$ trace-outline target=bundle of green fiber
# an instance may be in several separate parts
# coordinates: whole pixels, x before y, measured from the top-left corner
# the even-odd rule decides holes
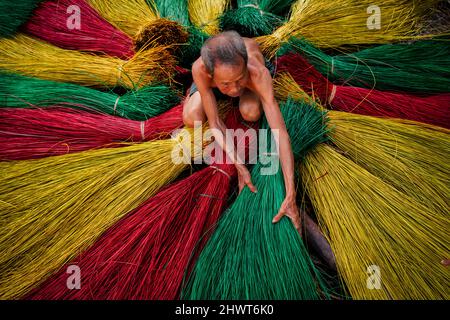
[[[339,274],[344,281],[349,292],[354,299],[450,299],[448,287],[448,270],[440,262],[448,257],[449,249],[448,232],[450,225],[448,214],[444,217],[433,210],[401,192],[356,164],[329,146],[322,144],[306,156],[306,161],[301,170],[303,182],[314,207],[320,223],[330,242],[336,257]]]
[[[219,17],[229,8],[230,4],[230,0],[188,0],[188,4],[189,18],[193,25],[199,28],[207,34],[212,35],[219,33]]]
[[[341,0],[337,1],[323,0],[297,0],[292,6],[289,20],[270,35],[264,36],[257,39],[262,49],[268,56],[273,57],[282,44],[288,41],[292,36],[299,37],[304,37],[320,48],[352,47],[362,45],[382,44],[418,38],[417,33],[429,26],[421,23],[424,17],[430,13],[432,9],[440,0],[424,0],[420,1],[402,0],[381,0],[375,3],[371,0]]]
[[[71,154],[33,160],[0,162],[0,238],[0,299],[18,298],[41,283],[64,264],[88,247],[105,231],[127,213],[136,208],[160,189],[178,176],[191,162],[175,161],[173,155],[182,150],[183,160],[202,157],[202,148],[208,141],[193,141],[192,136],[202,134],[201,127],[198,134],[192,129],[188,129],[173,135],[171,139],[159,140],[117,148],[92,150]],[[219,105],[221,115],[230,108],[227,104]]]
[[[334,144],[344,151],[347,157],[351,159],[357,164],[403,193],[445,217],[447,217],[450,204],[450,167],[448,163],[448,155],[450,151],[450,130],[436,126],[412,121],[391,118],[387,119],[337,111],[328,111],[329,126],[333,128],[331,135]],[[311,98],[304,92],[289,74],[278,74],[274,81],[274,88],[278,99],[285,99],[289,96],[299,100],[303,100],[311,102]]]
[[[249,37],[253,37],[266,35],[272,33],[274,29],[282,24],[284,19],[280,15],[296,0],[238,0],[236,9],[226,11],[220,18],[220,26],[221,30],[235,30],[242,36]]]
[[[188,4],[188,0],[154,0],[156,4],[160,16],[176,21],[183,26],[190,26],[191,24],[189,19]],[[150,7],[153,1],[151,0],[147,0],[147,4],[148,2]]]
[[[23,0],[19,1],[7,0],[2,0],[0,3],[0,37],[6,37],[14,35],[21,25],[27,22],[27,21],[31,16],[33,11],[39,4],[43,0]]]
[[[249,188],[244,188],[230,208],[224,213],[217,226],[215,231],[200,254],[185,288],[182,293],[182,299],[316,299],[329,297],[320,274],[313,264],[298,232],[287,218],[274,225],[272,221],[285,197],[285,191],[283,175],[276,153],[271,153],[260,145],[258,160],[252,171],[252,181],[259,192],[253,194]],[[290,135],[293,151],[297,159],[301,159],[313,146],[326,140],[326,125],[323,121],[323,113],[306,105],[289,100],[280,106]],[[270,130],[266,121],[263,126],[269,134],[263,133],[264,137],[274,149],[274,141],[270,142]]]
[[[152,47],[146,50],[137,52],[135,56],[129,60],[122,60],[117,58],[101,56],[70,50],[65,50],[21,34],[11,39],[0,39],[0,69],[11,71],[48,80],[63,81],[88,86],[111,88],[115,86],[121,86],[127,88],[135,88],[144,86],[156,81],[169,82],[175,69],[175,60],[165,46]]]
[[[203,44],[210,36],[196,26],[191,26],[187,28],[189,36],[186,44],[181,45],[180,49],[180,53],[178,59],[180,61],[180,65],[186,68],[190,69],[194,61],[200,56],[201,48]]]
[[[450,87],[450,42],[443,40],[425,40],[409,43],[389,44],[366,49],[355,53],[330,56],[320,50],[305,39],[297,39],[293,38],[279,50],[278,55],[282,55],[288,50],[293,49],[303,54],[314,67],[331,81],[336,83],[381,90],[432,94],[435,93],[448,92]]]
[[[77,108],[81,105],[104,113],[118,116],[129,119],[142,121],[158,115],[162,113],[180,102],[180,97],[168,86],[161,84],[150,85],[135,90],[131,90],[122,95],[118,95],[112,92],[105,92],[82,86],[60,82],[39,79],[10,73],[0,72],[0,108],[4,107],[15,108],[25,108],[34,106],[45,107],[55,105]]]

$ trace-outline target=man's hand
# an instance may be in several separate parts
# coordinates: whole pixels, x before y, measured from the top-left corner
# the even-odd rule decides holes
[[[295,200],[295,196],[287,196],[283,202],[281,206],[277,215],[273,218],[272,223],[276,223],[281,220],[282,216],[288,216],[299,233],[301,236],[302,224],[302,223],[297,205]]]
[[[251,176],[248,170],[245,165],[238,164],[236,167],[238,175],[238,179],[239,193],[240,194],[244,187],[248,186],[251,191],[255,193],[258,192],[256,188],[253,184],[251,180]]]

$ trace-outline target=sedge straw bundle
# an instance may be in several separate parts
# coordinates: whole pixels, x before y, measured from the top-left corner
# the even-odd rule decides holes
[[[448,282],[448,270],[441,264],[441,260],[449,256],[448,231],[450,225],[448,217],[443,217],[432,210],[393,188],[340,154],[328,145],[320,145],[312,152],[306,156],[306,160],[301,169],[303,182],[317,214],[321,225],[328,237],[336,257],[338,270],[353,298],[360,299],[449,299]]]
[[[290,7],[294,0],[237,0],[237,9],[227,11],[220,17],[220,26],[221,30],[235,30],[242,36],[249,37],[253,37],[265,35],[272,33],[274,29],[282,24],[283,20],[280,16],[284,11]]]
[[[118,142],[132,142],[166,138],[174,130],[182,126],[182,104],[158,116],[145,121],[135,121],[103,114],[58,107],[51,107],[43,109],[15,109],[6,108],[0,109],[0,160],[20,160],[59,155],[103,147],[118,147],[124,145]]]
[[[259,192],[253,194],[248,188],[244,188],[230,208],[224,213],[210,239],[201,253],[193,269],[189,280],[182,293],[182,298],[193,299],[317,299],[323,295],[328,296],[320,275],[313,264],[298,232],[287,218],[273,225],[272,220],[284,200],[285,192],[282,170],[275,165],[280,163],[278,157],[260,146],[258,161],[252,171],[252,181]],[[291,138],[293,151],[296,158],[302,158],[305,153],[316,144],[326,140],[326,126],[323,122],[323,114],[314,109],[289,100],[280,106]],[[266,141],[270,139],[270,129],[268,134],[264,134]],[[264,123],[264,128],[269,129],[268,123]],[[268,142],[273,148],[275,142]]]
[[[227,10],[230,4],[230,0],[188,0],[188,4],[189,16],[191,21],[193,25],[197,27],[209,35],[214,35],[219,33],[219,18],[225,10]]]
[[[122,95],[118,95],[112,92],[105,92],[82,86],[60,82],[44,80],[23,76],[16,74],[0,72],[0,108],[4,107],[15,108],[26,108],[35,105],[41,107],[51,106],[56,104],[74,108],[85,107],[104,113],[114,115],[133,120],[144,120],[158,115],[180,102],[179,96],[169,87],[165,85],[149,85],[136,90],[131,90]]]
[[[445,217],[448,217],[448,209],[450,205],[450,166],[447,158],[450,153],[450,131],[442,128],[406,120],[396,119],[383,119],[367,116],[362,116],[340,112],[329,112],[330,124],[334,125],[333,138],[335,144],[354,162],[405,194]]]
[[[235,165],[212,161],[212,165],[196,173],[165,188],[111,228],[90,248],[65,266],[53,277],[48,280],[39,288],[26,297],[33,299],[120,299],[138,299],[142,300],[155,299],[177,299],[185,272],[188,268],[190,261],[206,239],[204,235],[216,222],[226,203],[231,180],[236,174]],[[83,271],[83,284],[80,290],[69,290],[65,284],[67,276],[66,269],[69,264],[77,264]],[[226,119],[227,128],[245,129],[244,125],[239,123],[238,112],[236,108]]]
[[[159,13],[161,17],[164,17],[176,21],[182,25],[186,27],[191,25],[189,18],[188,4],[188,0],[155,0],[156,5]]]
[[[13,0],[2,0],[0,3],[0,38],[11,36],[13,36],[19,28],[22,25],[28,20],[34,10],[42,0],[23,0],[19,1]]]
[[[31,76],[37,77],[48,80],[63,81],[89,86],[103,87],[122,86],[128,88],[134,88],[141,87],[158,80],[166,81],[171,78],[175,65],[175,60],[165,47],[157,47],[139,52],[131,59],[127,61],[111,57],[102,57],[70,50],[62,49],[21,34],[12,39],[0,39],[0,68]]]
[[[33,36],[65,49],[102,53],[123,59],[130,59],[135,53],[133,41],[130,37],[107,22],[84,0],[60,0],[56,1],[43,1],[33,13],[33,17],[23,26],[23,31]],[[75,24],[68,27],[69,24],[67,11],[73,4],[79,8],[80,15],[79,26],[76,25],[77,21],[69,22]]]
[[[421,18],[430,12],[431,8],[441,0],[425,0],[421,1],[401,0],[379,0],[375,6],[372,0],[341,0],[337,1],[321,0],[297,0],[292,6],[289,20],[270,35],[258,38],[261,48],[268,56],[273,57],[282,44],[288,41],[292,36],[299,37],[304,37],[317,46],[323,48],[334,48],[344,46],[386,43],[413,39],[421,28],[420,24]]]
[[[320,50],[304,39],[296,39],[292,38],[287,45],[283,46],[277,54],[281,55],[285,52],[293,49],[303,54],[312,65],[332,82],[381,90],[432,94],[433,93],[448,92],[450,87],[450,42],[443,40],[426,40],[409,43],[389,44],[366,49],[355,53],[330,56]]]
[[[448,215],[450,187],[449,189],[450,169],[447,159],[450,152],[450,131],[446,129],[421,123],[398,119],[386,119],[334,111],[327,112],[329,126],[333,129],[330,135],[335,145],[345,152],[346,156],[365,169],[403,193],[444,216]],[[284,73],[277,76],[273,85],[279,99],[285,99],[289,96],[299,100],[312,101],[307,95],[295,82],[289,74]]]
[[[0,186],[0,246],[2,253],[0,257],[0,297],[4,299],[19,298],[38,285],[78,253],[86,249],[105,231],[127,213],[133,210],[180,174],[190,164],[183,161],[190,155],[195,158],[200,157],[202,152],[202,146],[192,142],[193,128],[175,135],[170,139],[153,141],[120,148],[101,149],[41,159],[5,162],[0,162]],[[184,159],[177,159],[172,156],[179,154]],[[186,136],[186,132],[190,132],[190,136]]]
[[[356,87],[335,85],[331,83],[307,62],[305,58],[298,54],[292,54],[290,53],[277,59],[277,66],[279,71],[288,71],[292,76],[302,87],[309,94],[316,93],[320,101],[332,106],[336,110],[375,116],[407,119],[432,124],[439,126],[450,128],[450,94],[448,93],[425,97],[374,90]]]
[[[152,47],[154,44],[163,46],[175,44],[185,43],[188,35],[183,29],[181,25],[174,21],[159,18],[159,14],[156,8],[156,4],[151,0],[117,0],[113,1],[97,0],[87,0],[90,5],[100,13],[100,15],[113,25],[127,34],[134,40],[137,49]]]

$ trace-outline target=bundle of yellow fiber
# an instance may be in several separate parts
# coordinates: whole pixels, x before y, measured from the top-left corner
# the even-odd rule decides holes
[[[341,0],[337,1],[321,0],[297,0],[292,6],[289,20],[271,35],[256,38],[261,45],[262,50],[271,57],[275,55],[281,44],[288,41],[291,36],[304,37],[315,45],[322,48],[334,48],[344,46],[384,43],[412,39],[424,26],[420,23],[422,18],[430,12],[433,6],[441,0],[424,0],[420,1],[402,0],[380,0],[375,3],[371,0]]]
[[[0,69],[6,69],[18,73],[48,80],[68,82],[87,86],[100,87],[108,87],[121,86],[134,89],[145,86],[154,81],[161,81],[166,82],[171,79],[175,69],[176,60],[169,52],[167,46],[161,46],[138,52],[129,60],[122,60],[118,58],[99,56],[93,54],[63,49],[21,34],[12,39],[6,38],[0,39]]]
[[[62,265],[87,248],[105,231],[122,217],[153,195],[162,187],[173,180],[191,164],[185,160],[202,157],[202,148],[209,142],[204,140],[194,141],[195,136],[202,138],[202,128],[186,129],[169,139],[130,145],[118,148],[91,150],[77,153],[34,160],[0,162],[0,252],[0,299],[19,298],[41,283],[59,269]],[[229,104],[223,104],[220,109],[221,115],[229,108]]]
[[[443,217],[448,218],[448,209],[450,205],[450,164],[447,159],[450,152],[450,130],[444,128],[402,119],[380,118],[336,111],[328,111],[329,124],[333,127],[331,135],[334,143],[351,159],[357,164],[395,188],[399,191],[421,203]],[[279,97],[290,95],[297,99],[311,99],[295,82],[289,74],[282,73],[275,80],[275,91]]]
[[[130,36],[134,41],[136,49],[151,47],[155,45],[162,45],[181,44],[187,42],[188,34],[179,23],[165,19],[161,19],[155,4],[153,0],[116,0],[112,1],[98,0],[88,0],[89,4],[105,19],[117,28]]]
[[[189,16],[191,21],[193,25],[199,28],[209,35],[213,35],[219,33],[219,19],[222,14],[229,8],[230,4],[230,0],[188,0],[188,4]]]
[[[329,240],[336,257],[338,271],[352,297],[358,299],[450,299],[450,293],[448,289],[448,270],[440,263],[443,259],[448,258],[449,248],[448,232],[450,225],[449,219],[436,212],[434,208],[423,205],[415,199],[406,195],[350,160],[328,145],[321,145],[307,155],[305,162],[301,167],[302,181],[314,207],[323,231]]]

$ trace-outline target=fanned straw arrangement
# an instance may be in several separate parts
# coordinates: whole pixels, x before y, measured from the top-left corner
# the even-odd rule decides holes
[[[184,162],[173,162],[173,153],[177,150],[183,150],[182,159],[201,157],[202,146],[195,145],[193,140],[194,132],[186,129],[172,138],[127,146],[122,148],[102,149],[34,160],[0,162],[1,177],[0,216],[0,245],[2,253],[0,260],[0,297],[4,299],[17,298],[25,294],[44,280],[79,252],[85,249],[119,219],[153,195],[162,187],[177,177],[189,165]],[[224,104],[222,111],[227,109]]]
[[[58,107],[51,107],[43,109],[14,109],[4,108],[0,109],[0,160],[16,160],[37,158],[83,151],[103,147],[119,147],[124,145],[118,142],[128,141],[133,142],[167,138],[172,131],[182,126],[182,105],[171,109],[157,117],[144,121],[135,121],[103,114]]]
[[[426,40],[409,43],[389,44],[366,49],[361,51],[349,54],[342,54],[331,56],[326,54],[304,39],[300,40],[291,39],[288,45],[280,51],[279,55],[293,49],[304,55],[315,68],[332,82],[381,90],[400,91],[418,93],[433,93],[448,92],[450,87],[450,43],[446,40]]]
[[[2,0],[0,10],[0,299],[164,300],[181,299],[271,300],[328,299],[450,299],[448,280],[450,209],[450,52],[447,2],[440,0],[264,0]],[[198,59],[204,41],[224,30],[235,30],[245,37],[254,37],[273,76],[274,95],[278,100],[295,160],[295,189],[303,228],[296,229],[288,216],[273,222],[286,196],[285,177],[269,126],[277,120],[263,117],[261,131],[258,123],[243,122],[236,99],[219,99],[218,112],[227,128],[239,129],[233,141],[239,152],[244,146],[256,194],[246,186],[236,195],[236,167],[213,141],[206,122],[201,127],[182,130],[190,111],[184,108],[180,93],[187,93],[192,82],[192,63]],[[75,264],[81,268],[80,289],[68,287],[68,266]],[[249,74],[252,79],[257,66],[249,50]]]
[[[127,61],[110,57],[102,57],[86,53],[62,49],[21,34],[12,39],[0,39],[0,68],[15,72],[48,80],[63,81],[89,86],[102,87],[122,86],[128,88],[134,88],[141,87],[157,80],[162,80],[166,81],[170,78],[175,66],[175,61],[165,47],[157,47],[139,52],[131,59]]]
[[[223,13],[223,12],[229,8],[230,2],[229,0],[188,0],[188,4],[189,16],[191,21],[193,25],[197,27],[209,35],[213,35],[219,33],[219,18]]]
[[[144,120],[158,115],[180,102],[178,95],[169,87],[165,85],[149,85],[136,90],[131,90],[122,95],[118,95],[112,92],[105,92],[78,85],[27,77],[16,74],[0,72],[0,108],[4,107],[15,108],[26,108],[35,105],[41,107],[56,105],[75,108],[91,109],[105,113],[122,117],[133,120]]]
[[[235,166],[231,164],[215,163],[213,159],[212,165],[195,173],[187,178],[169,186],[147,201],[109,230],[88,250],[72,261],[83,269],[83,286],[81,290],[68,290],[65,283],[67,265],[27,298],[38,299],[176,299],[182,283],[184,270],[188,268],[190,261],[194,259],[194,253],[199,251],[207,236],[225,206],[231,180],[236,174]],[[236,109],[226,118],[227,127],[235,129],[246,129],[246,124],[241,122]]]
[[[365,169],[403,193],[435,211],[444,217],[448,215],[450,187],[450,167],[447,160],[450,149],[450,131],[443,128],[422,123],[399,119],[384,119],[336,111],[328,111],[329,127],[333,128],[330,134],[334,144],[344,151],[346,156]],[[298,86],[289,74],[280,74],[275,80],[275,89],[281,100],[289,96],[299,100],[305,100],[312,103],[312,99]]]
[[[262,49],[265,53],[272,57],[284,42],[288,41],[292,36],[305,38],[317,46],[323,48],[333,48],[345,46],[375,44],[414,39],[420,29],[421,18],[430,13],[430,9],[441,0],[425,0],[421,1],[401,0],[379,0],[376,5],[381,14],[377,20],[377,9],[373,9],[368,12],[369,8],[374,7],[374,2],[370,0],[341,0],[337,1],[321,0],[297,0],[292,7],[289,20],[270,35],[258,38]]]
[[[409,94],[402,94],[356,87],[335,85],[331,83],[323,76],[300,55],[290,53],[277,59],[277,66],[279,71],[288,71],[292,76],[302,87],[309,94],[316,94],[320,101],[331,106],[337,110],[375,116],[400,118],[428,123],[444,127],[450,128],[450,93],[446,93],[425,97],[421,97]]]
[[[322,145],[308,155],[302,171],[302,180],[311,199],[322,226],[328,236],[337,260],[338,269],[352,297],[356,299],[449,299],[447,280],[449,271],[441,264],[441,260],[448,255],[448,230],[450,226],[448,215],[444,218],[432,209],[423,205],[392,187],[346,158],[328,146]]]
[[[272,220],[284,199],[285,194],[282,170],[270,168],[278,163],[278,157],[268,155],[271,151],[260,149],[257,163],[252,171],[252,180],[258,191],[255,195],[248,188],[244,188],[236,200],[219,221],[215,231],[201,253],[181,297],[189,299],[316,299],[328,297],[328,291],[322,282],[320,274],[313,264],[299,234],[287,217],[273,226]],[[302,104],[288,100],[281,108],[290,135],[294,153],[297,158],[301,158],[318,143],[325,141],[326,126],[323,122],[322,113]],[[270,149],[275,148],[269,130],[266,138]],[[269,128],[266,122],[262,128]]]

